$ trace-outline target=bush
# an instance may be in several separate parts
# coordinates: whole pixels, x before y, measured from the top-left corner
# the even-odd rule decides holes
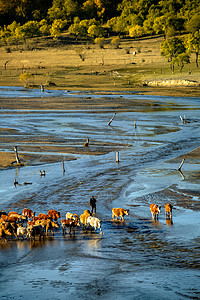
[[[105,38],[103,37],[99,38],[101,37],[99,37],[94,40],[95,44],[97,44],[102,50],[104,48]]]
[[[115,47],[114,48],[118,49],[119,47],[120,42],[120,38],[118,37],[116,37],[111,40],[111,45]]]

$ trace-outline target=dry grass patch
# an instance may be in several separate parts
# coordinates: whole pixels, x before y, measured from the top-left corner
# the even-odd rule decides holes
[[[118,90],[130,90],[148,81],[157,80],[191,80],[200,82],[200,76],[198,70],[195,66],[195,58],[192,54],[191,64],[185,66],[181,74],[177,66],[173,75],[171,72],[167,60],[160,55],[160,45],[163,37],[156,38],[135,40],[127,39],[121,41],[118,49],[114,49],[108,42],[112,39],[107,40],[103,50],[96,45],[92,44],[80,45],[71,44],[65,45],[60,44],[55,47],[50,48],[41,43],[40,47],[36,48],[32,51],[11,50],[8,54],[3,46],[0,49],[0,85],[24,85],[19,79],[22,72],[26,72],[31,75],[28,81],[30,86],[39,86],[41,82],[47,87],[54,87],[64,89],[69,89]],[[137,55],[132,55],[134,51]]]

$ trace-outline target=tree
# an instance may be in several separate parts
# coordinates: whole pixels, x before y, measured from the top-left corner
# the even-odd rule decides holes
[[[172,70],[173,73],[174,71],[174,66],[177,62],[179,60],[178,57],[181,54],[186,53],[186,48],[182,40],[182,39],[174,37],[173,38],[165,40],[161,43],[161,55],[166,57],[170,63],[170,66]]]
[[[120,38],[118,37],[116,37],[111,40],[111,45],[113,45],[116,49],[119,48],[120,42]]]
[[[115,17],[111,19],[107,22],[107,26],[112,29],[112,31],[118,34],[120,38],[121,34],[126,32],[126,27],[124,18],[120,16],[121,17]]]
[[[102,49],[104,48],[105,38],[103,37],[99,37],[94,40],[95,44],[97,44],[101,50]]]
[[[164,33],[164,35],[170,37],[170,36],[174,36],[177,31],[181,31],[183,28],[184,20],[181,18],[179,18],[175,15],[170,12],[166,13],[166,14],[156,17],[154,20],[153,28],[156,34],[160,33]]]
[[[200,11],[199,13],[195,13],[187,22],[186,20],[185,27],[188,32],[189,32],[194,34],[195,32],[200,30]]]
[[[78,40],[78,36],[82,36],[86,34],[86,31],[83,25],[81,25],[80,20],[77,16],[75,19],[74,17],[74,24],[70,25],[70,28],[69,26],[68,31],[72,34],[76,36],[76,41]]]
[[[59,35],[60,37],[62,30],[66,24],[67,23],[66,20],[56,19],[52,24],[51,28],[50,29],[50,34],[54,36],[54,38],[58,38]]]
[[[103,30],[101,26],[95,25],[91,25],[90,27],[89,25],[88,31],[88,35],[93,38],[100,36],[104,35],[103,34]]]
[[[40,21],[39,24],[39,30],[42,36],[43,35],[49,35],[50,33],[50,26],[47,21],[47,20],[44,19]]]
[[[193,34],[188,34],[185,38],[185,44],[188,51],[190,52],[194,51],[196,56],[195,63],[196,61],[196,65],[198,68],[198,60],[200,49],[200,32],[198,31],[197,31]]]
[[[24,37],[27,38],[31,38],[35,36],[39,36],[40,35],[39,28],[39,23],[36,21],[29,21],[22,26],[22,30],[24,33]]]
[[[83,10],[86,15],[86,16],[96,18],[102,20],[104,16],[105,10],[105,8],[102,1],[100,0],[86,0],[83,4]]]
[[[129,33],[130,37],[134,37],[134,38],[142,36],[144,34],[144,30],[143,27],[139,26],[140,25],[135,25],[135,26],[130,28],[129,31]]]
[[[48,11],[48,15],[50,20],[53,21],[57,19],[68,20],[71,22],[73,17],[75,16],[78,10],[78,4],[76,1],[70,0],[53,0],[53,4],[52,6]]]
[[[178,56],[174,58],[174,64],[178,64],[176,65],[180,66],[180,73],[181,73],[184,66],[186,64],[190,63],[190,55],[187,53],[179,53],[181,54],[177,55]]]
[[[158,8],[154,8],[150,9],[145,21],[143,23],[144,32],[147,34],[151,34],[155,33],[154,29],[153,28],[155,18],[160,16],[160,12]]]

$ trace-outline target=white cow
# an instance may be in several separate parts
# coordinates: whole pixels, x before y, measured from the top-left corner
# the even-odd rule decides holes
[[[28,233],[28,232],[27,228],[21,226],[17,228],[17,237],[21,237],[20,236],[24,239],[25,236],[27,239]]]
[[[98,228],[100,229],[100,233],[103,234],[101,227],[101,222],[98,218],[91,216],[90,215],[87,219],[87,226],[94,227],[94,228],[96,232],[97,227]]]

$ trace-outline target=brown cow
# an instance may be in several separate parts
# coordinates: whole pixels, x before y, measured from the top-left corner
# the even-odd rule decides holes
[[[114,221],[116,216],[117,220],[119,216],[122,222],[123,220],[124,222],[124,217],[125,215],[129,215],[129,210],[121,208],[113,208],[112,211],[112,217]]]
[[[8,222],[18,222],[20,220],[18,216],[14,215],[8,216],[6,215],[2,215],[1,218],[1,220]]]
[[[37,220],[35,223],[35,225],[42,225],[42,226],[45,230],[46,231],[46,235],[48,235],[48,230],[50,230],[52,235],[54,235],[54,231],[53,233],[54,228],[59,228],[59,224],[56,222],[54,222],[50,220]]]
[[[36,218],[42,220],[47,220],[51,218],[46,214],[42,213],[39,213],[37,217],[33,218],[33,220]]]
[[[55,221],[59,220],[57,219],[60,218],[60,212],[59,212],[55,210],[49,210],[48,212],[48,216],[54,220]]]
[[[22,212],[22,215],[30,219],[31,217],[32,219],[35,215],[35,214],[31,209],[25,208],[24,208]]]
[[[160,208],[159,206],[155,204],[151,204],[150,206],[150,210],[152,215],[152,217],[155,221],[157,219],[158,221],[158,214],[159,214],[161,210],[161,206]]]
[[[79,226],[80,226],[79,220],[77,218],[76,220],[72,219],[62,219],[61,222],[63,235],[66,234],[66,228],[69,228],[69,234],[71,234],[71,231],[73,227],[73,231],[75,235],[75,229]]]
[[[7,237],[5,236],[13,236],[17,237],[17,226],[15,222],[3,222],[2,224],[1,222],[0,229],[0,237],[5,238]]]
[[[6,215],[8,214],[4,211],[0,211],[0,218],[2,215]]]
[[[8,215],[8,217],[12,218],[16,218],[19,220],[17,221],[24,220],[22,221],[27,220],[27,217],[24,216],[16,212],[9,212]]]
[[[168,202],[165,206],[165,217],[168,219],[172,219],[172,210],[173,206],[169,203]]]
[[[83,227],[85,227],[87,224],[87,219],[90,215],[91,217],[91,214],[89,210],[85,210],[83,214],[80,215],[80,221]]]

